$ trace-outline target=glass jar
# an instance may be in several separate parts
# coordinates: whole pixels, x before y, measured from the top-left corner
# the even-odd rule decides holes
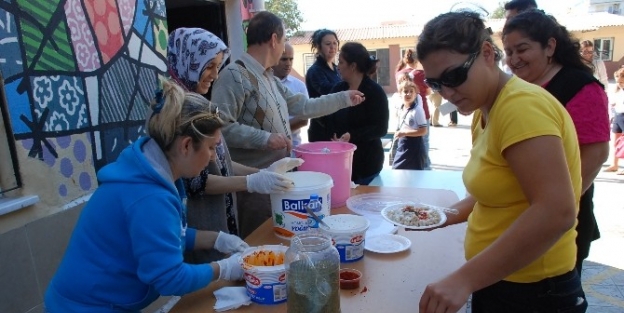
[[[311,231],[291,238],[291,244],[285,255],[285,261],[287,292],[287,313],[340,313],[339,279],[340,261],[339,253],[333,245],[329,236],[316,231]]]

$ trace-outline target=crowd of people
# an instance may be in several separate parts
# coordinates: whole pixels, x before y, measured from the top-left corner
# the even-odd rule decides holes
[[[419,312],[457,312],[472,294],[472,312],[585,312],[588,304],[580,280],[584,260],[588,255],[591,243],[600,236],[593,212],[593,182],[609,154],[610,131],[619,139],[624,128],[624,68],[614,73],[618,89],[608,98],[603,63],[594,61],[592,42],[579,42],[551,16],[537,9],[536,1],[514,0],[506,4],[507,22],[502,33],[503,51],[494,44],[491,31],[477,13],[465,11],[444,13],[426,23],[415,48],[406,50],[394,73],[402,103],[391,113],[384,89],[372,78],[379,63],[360,42],[341,43],[335,32],[324,28],[313,33],[310,44],[317,58],[306,74],[305,83],[291,75],[294,51],[288,42],[282,20],[270,12],[259,12],[248,22],[246,52],[222,68],[230,53],[223,40],[201,28],[182,28],[171,31],[167,52],[169,79],[163,79],[146,118],[146,135],[125,149],[117,160],[98,172],[99,186],[82,212],[63,259],[45,294],[45,312],[110,311],[140,311],[161,295],[185,295],[219,279],[239,280],[244,276],[237,258],[248,245],[242,240],[272,216],[269,194],[287,192],[294,184],[285,174],[304,162],[292,156],[292,148],[301,143],[300,130],[309,123],[309,141],[342,141],[356,144],[352,167],[352,182],[367,185],[381,172],[385,158],[382,138],[386,135],[391,114],[396,114],[398,122],[393,138],[392,169],[425,170],[432,168],[428,153],[430,126],[440,126],[438,109],[443,98],[455,105],[459,114],[473,115],[471,155],[462,176],[469,195],[452,206],[460,214],[450,215],[444,226],[467,222],[465,245],[466,263],[443,279],[429,284],[419,302]],[[619,170],[617,157],[607,171]],[[498,67],[502,60],[512,74]],[[212,89],[211,102],[204,97]],[[435,107],[430,116],[428,101]]]

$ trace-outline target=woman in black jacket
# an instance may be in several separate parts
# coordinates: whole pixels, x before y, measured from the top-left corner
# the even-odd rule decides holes
[[[314,32],[311,39],[312,50],[316,55],[316,62],[306,71],[306,85],[310,99],[329,94],[334,85],[340,82],[340,75],[334,62],[336,55],[338,51],[339,43],[336,33],[327,29],[321,29]],[[310,142],[319,141],[328,141],[332,138],[332,134],[327,131],[329,119],[325,117],[311,119],[308,131],[308,139]]]
[[[331,129],[333,140],[349,141],[357,146],[353,159],[352,180],[357,184],[367,185],[377,176],[383,167],[384,153],[381,138],[386,135],[388,128],[389,114],[388,99],[382,87],[369,77],[372,73],[376,72],[378,60],[372,58],[365,47],[361,43],[349,42],[342,46],[340,51],[338,67],[343,80],[331,89],[331,93],[347,90],[358,90],[364,94],[365,99],[359,106],[343,109],[329,116],[332,120],[333,129]]]

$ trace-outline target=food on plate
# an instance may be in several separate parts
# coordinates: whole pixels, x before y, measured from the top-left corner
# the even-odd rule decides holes
[[[435,209],[423,206],[413,205],[404,205],[402,208],[386,212],[386,217],[392,221],[405,226],[423,227],[438,224],[441,220],[441,215],[439,211]]]
[[[277,252],[269,250],[257,250],[243,258],[244,263],[248,265],[255,266],[271,266],[282,265],[284,262],[284,252]]]

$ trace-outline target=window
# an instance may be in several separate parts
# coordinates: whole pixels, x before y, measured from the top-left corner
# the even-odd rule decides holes
[[[369,54],[379,60],[377,66],[377,71],[373,77],[372,77],[379,85],[384,86],[388,86],[390,83],[390,79],[389,56],[389,49],[379,49],[374,51],[369,51]]]
[[[6,192],[16,189],[21,187],[21,180],[17,160],[17,155],[13,133],[10,123],[7,98],[4,89],[4,82],[1,71],[0,73],[0,196]]]
[[[613,45],[613,38],[596,38],[598,39],[594,39],[594,50],[598,59],[605,61],[612,61]]]
[[[313,53],[304,53],[303,55],[304,73],[304,77],[307,72],[307,71],[315,61],[316,59]]]

